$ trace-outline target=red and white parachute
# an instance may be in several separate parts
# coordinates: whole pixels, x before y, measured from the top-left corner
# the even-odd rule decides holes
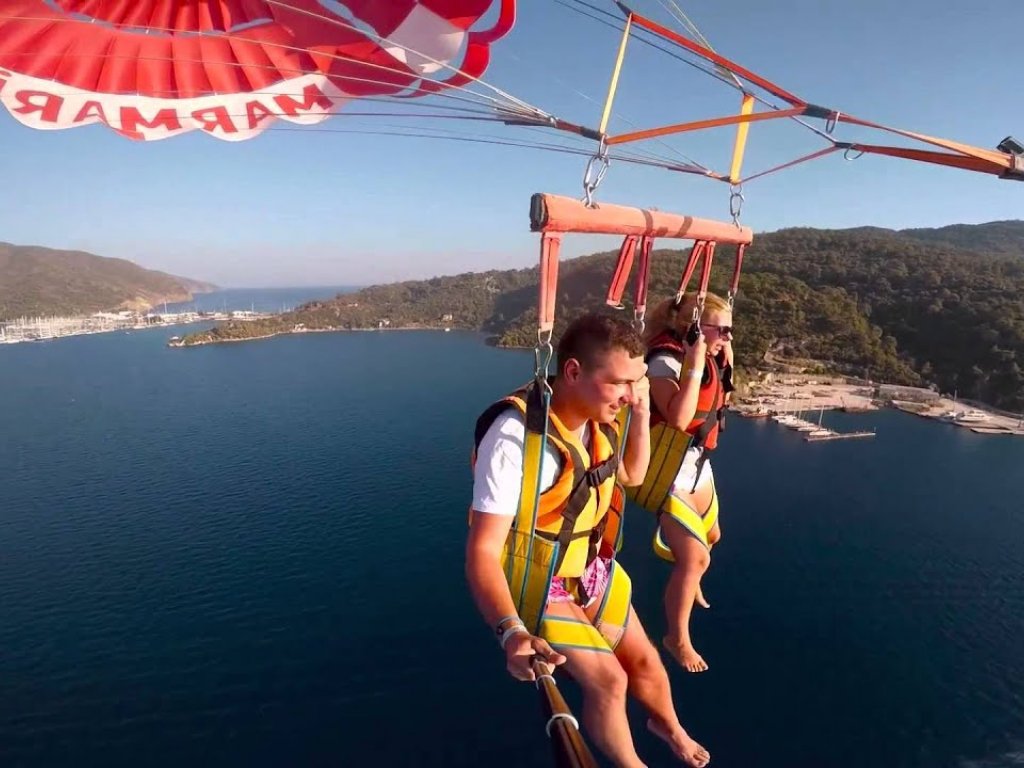
[[[514,21],[514,0],[289,0],[5,0],[0,11],[0,101],[15,119],[34,129],[62,129],[102,122],[133,140],[163,139],[197,129],[229,142],[251,138],[278,118],[300,124],[316,124],[355,98],[426,95],[466,84],[482,75],[489,61],[491,44],[507,33]]]
[[[158,140],[197,130],[228,142],[252,138],[280,120],[303,125],[317,124],[332,114],[353,114],[350,101],[385,101],[408,106],[427,104],[434,112],[412,116],[501,123],[506,135],[468,138],[590,156],[587,200],[611,159],[717,179],[733,185],[842,150],[847,157],[876,154],[1024,179],[1024,147],[1009,137],[992,150],[886,127],[804,99],[714,51],[672,1],[681,29],[667,27],[615,0],[553,0],[520,6],[521,11],[539,13],[548,24],[555,5],[569,8],[624,33],[617,57],[609,50],[613,78],[598,126],[569,122],[483,81],[494,46],[511,31],[516,16],[516,0],[1,0],[0,5],[0,102],[15,119],[34,129],[59,129],[101,123],[134,140]],[[739,113],[615,134],[608,122],[628,40],[658,49],[697,67],[740,95]],[[742,168],[748,128],[763,120],[792,120],[815,133],[827,146],[775,167],[745,175]],[[650,144],[667,136],[731,125],[737,130],[729,168],[716,171],[681,154],[661,155]],[[922,149],[842,141],[834,131],[839,125],[880,130],[929,147]],[[546,129],[564,138],[559,143],[530,140],[537,133],[508,135],[513,126]],[[416,135],[468,139],[429,128]]]

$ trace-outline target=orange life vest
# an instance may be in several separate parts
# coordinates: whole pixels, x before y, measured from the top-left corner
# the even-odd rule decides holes
[[[726,393],[723,381],[723,371],[715,358],[707,354],[695,414],[685,431],[692,436],[691,446],[702,447],[709,451],[716,449],[722,419]],[[677,334],[667,331],[651,339],[645,359],[649,362],[654,355],[667,352],[681,362],[686,350]],[[667,420],[652,402],[651,411],[651,427],[663,423]]]
[[[618,421],[607,425],[590,421],[591,445],[588,452],[577,435],[567,429],[555,413],[549,410],[546,441],[561,455],[561,470],[551,487],[540,494],[533,534],[559,545],[552,576],[578,578],[596,555],[613,556],[618,544],[622,506],[621,489],[617,482],[618,452],[620,437]],[[498,416],[509,408],[515,408],[524,416],[528,433],[544,430],[544,423],[533,423],[542,409],[529,402],[537,395],[535,384],[531,383],[494,403],[481,414],[476,423],[475,440],[476,447]],[[537,466],[524,466],[524,472],[537,473]],[[476,448],[472,458],[475,464]]]

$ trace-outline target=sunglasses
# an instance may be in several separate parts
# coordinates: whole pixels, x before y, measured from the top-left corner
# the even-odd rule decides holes
[[[715,329],[719,334],[724,336],[733,334],[733,326],[725,326],[702,323],[701,324],[702,327],[711,328]]]

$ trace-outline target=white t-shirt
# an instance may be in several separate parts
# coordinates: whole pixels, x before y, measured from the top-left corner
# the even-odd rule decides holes
[[[475,463],[472,509],[486,514],[515,515],[519,507],[523,474],[523,447],[525,436],[525,424],[523,416],[516,408],[511,407],[497,417],[480,442]],[[562,457],[558,450],[549,441],[545,446],[545,453],[541,468],[541,493],[550,488],[562,471]],[[581,428],[582,441],[585,448],[590,449],[590,431],[589,422]]]
[[[673,483],[672,490],[679,495],[689,494],[693,491],[696,474],[697,462],[701,454],[701,450],[691,446],[687,451],[679,471]],[[656,353],[648,362],[647,378],[671,378],[678,381],[682,368],[682,363],[675,356],[668,353]],[[713,479],[710,461],[706,461],[700,476],[700,483],[698,487],[702,487]]]

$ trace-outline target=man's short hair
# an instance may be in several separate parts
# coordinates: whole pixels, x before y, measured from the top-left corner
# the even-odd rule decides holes
[[[622,349],[632,357],[643,356],[647,350],[639,334],[629,323],[606,314],[588,313],[577,318],[571,322],[559,340],[557,348],[557,363],[559,373],[569,359],[576,358],[585,368],[598,364],[603,357],[615,349]]]

